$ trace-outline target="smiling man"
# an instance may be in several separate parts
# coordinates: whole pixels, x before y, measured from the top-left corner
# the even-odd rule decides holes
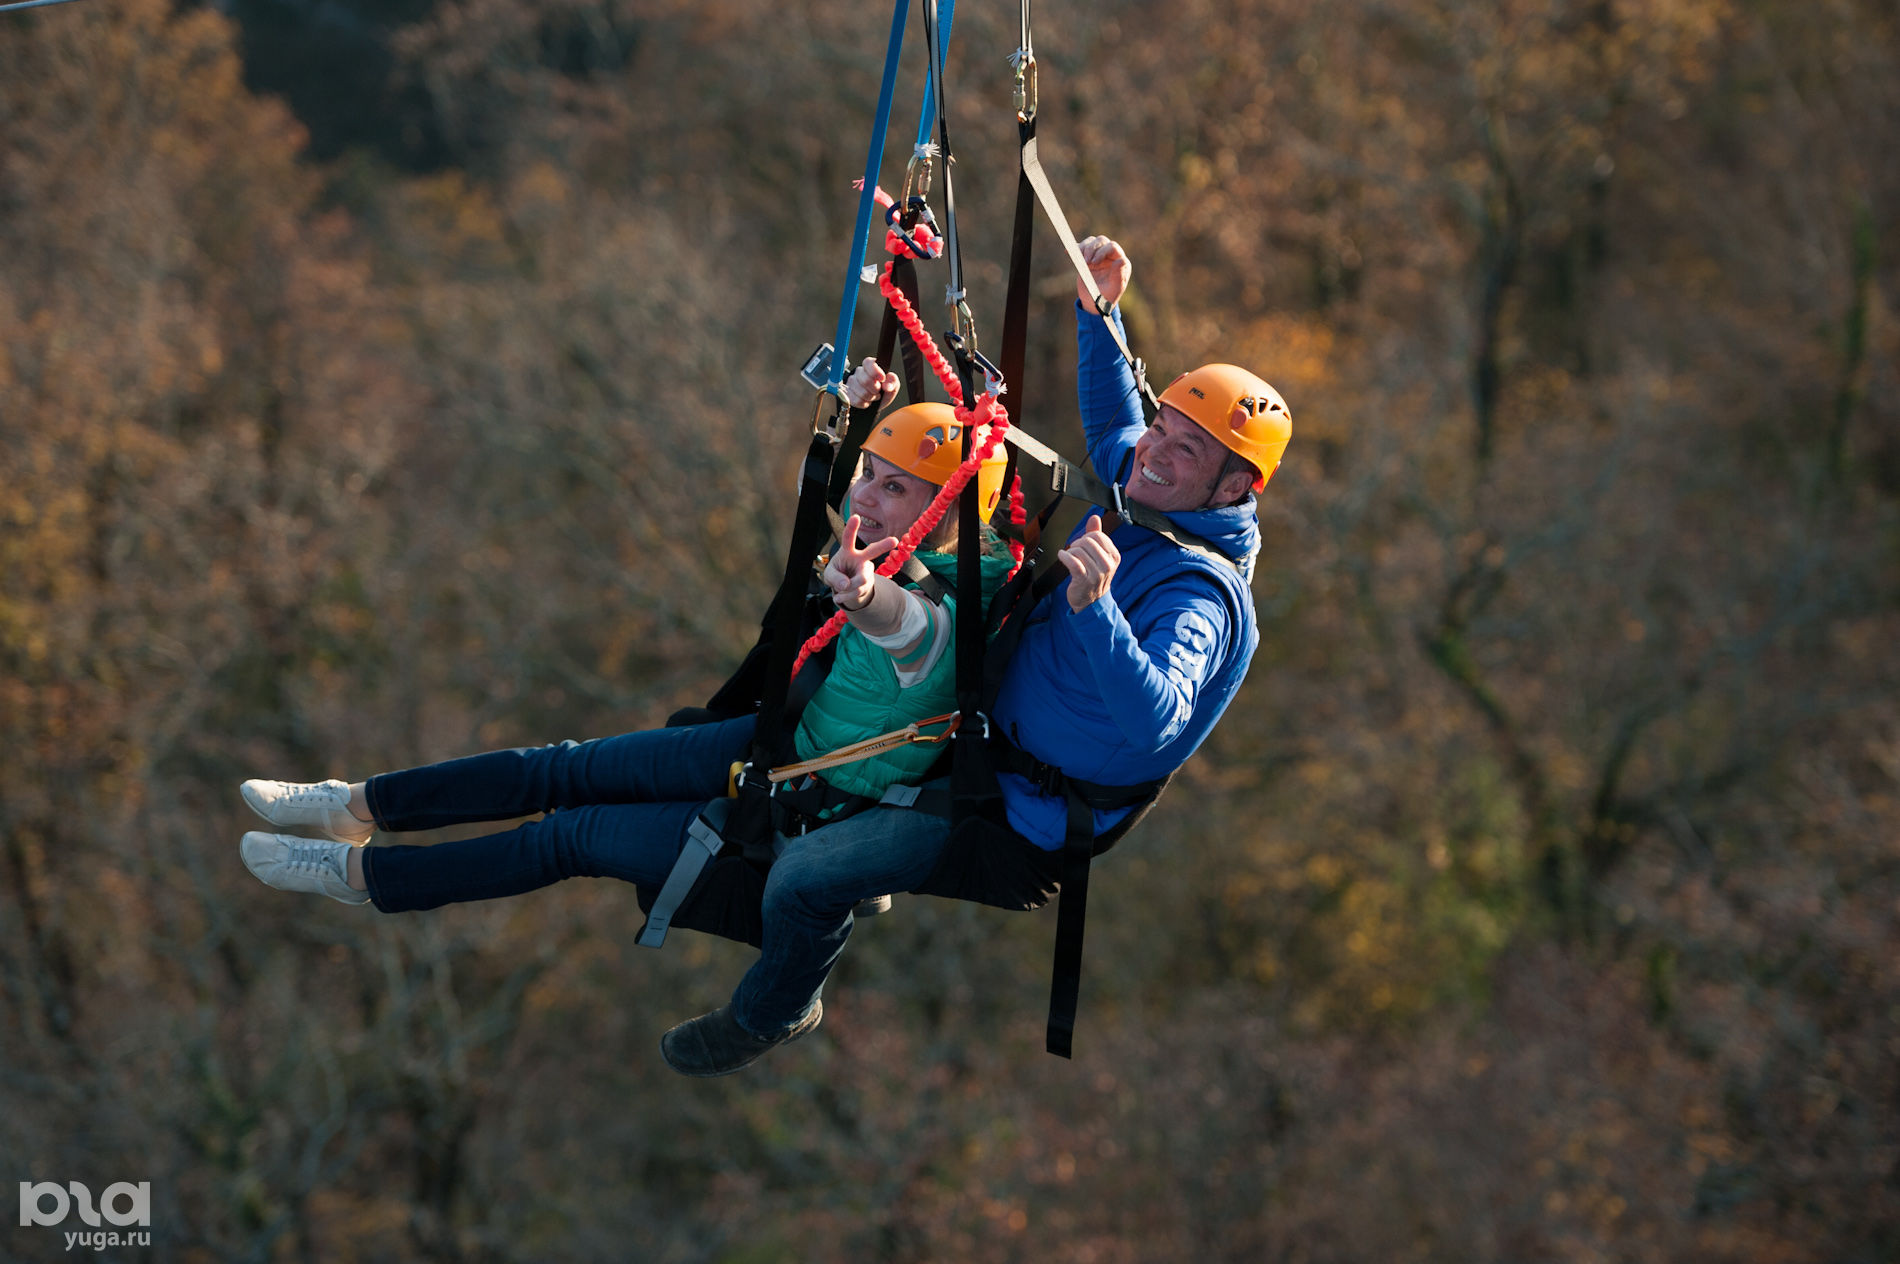
[[[1078,394],[1091,463],[1102,480],[1123,485],[1126,501],[1165,513],[1177,527],[1208,542],[1226,561],[1183,548],[1153,530],[1092,516],[1060,554],[1071,576],[1033,612],[1005,675],[993,716],[1010,742],[1037,763],[1061,770],[1069,779],[1111,788],[1155,782],[1171,773],[1200,745],[1233,698],[1259,641],[1249,586],[1260,541],[1254,498],[1274,472],[1291,436],[1290,414],[1277,392],[1258,376],[1232,365],[1210,364],[1180,376],[1163,391],[1154,423],[1143,425],[1140,395],[1130,368],[1078,284]],[[1006,771],[999,777],[1011,826],[1044,849],[1063,845],[1068,804],[1027,777]],[[1080,244],[1102,296],[1115,304],[1126,288],[1133,266],[1117,242],[1092,236]],[[1117,825],[1130,808],[1095,808],[1097,834]]]

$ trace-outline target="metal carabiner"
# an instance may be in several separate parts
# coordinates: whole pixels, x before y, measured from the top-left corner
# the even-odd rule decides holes
[[[955,307],[955,333],[965,351],[974,358],[978,352],[978,345],[974,316],[961,292],[955,292],[951,299]]]
[[[922,199],[928,197],[933,175],[936,147],[933,143],[913,147],[913,155],[908,164],[901,194],[896,205],[907,205],[913,196]]]
[[[911,231],[900,224],[900,218],[907,210],[915,210],[917,214],[913,224],[913,228],[918,224],[926,225],[934,232],[938,227],[926,199],[921,196],[909,196],[892,203],[886,212],[887,226],[898,236],[913,255],[920,259],[932,259],[942,252],[933,253],[922,246],[912,235]]]
[[[1009,58],[1014,70],[1013,99],[1019,123],[1026,124],[1033,120],[1037,113],[1038,105],[1037,65],[1033,52],[1020,47]]]
[[[999,368],[987,357],[972,347],[969,353],[971,360],[984,372],[986,392],[1000,399],[1007,391],[1007,385]]]
[[[813,435],[823,434],[835,444],[839,441],[840,428],[839,421],[849,412],[849,402],[844,394],[843,385],[833,386],[829,385],[817,392],[812,427]],[[832,414],[828,420],[823,417],[825,404],[828,399],[833,403]]]

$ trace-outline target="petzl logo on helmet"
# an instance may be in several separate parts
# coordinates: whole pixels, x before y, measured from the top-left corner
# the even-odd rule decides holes
[[[1198,398],[1206,399],[1207,397],[1204,391],[1198,387],[1192,386],[1188,386],[1188,393]]]
[[[97,1228],[103,1220],[117,1226],[150,1226],[150,1182],[118,1182],[106,1187],[95,1211],[89,1187],[76,1181],[63,1186],[55,1182],[23,1182],[19,1183],[19,1224],[23,1227],[60,1225],[76,1208],[82,1222]]]

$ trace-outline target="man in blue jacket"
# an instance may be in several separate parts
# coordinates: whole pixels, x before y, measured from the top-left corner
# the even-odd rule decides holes
[[[1072,577],[1033,613],[1006,673],[992,718],[1017,747],[1083,781],[1120,786],[1160,780],[1182,764],[1206,737],[1236,693],[1259,641],[1249,586],[1260,540],[1253,496],[1276,469],[1291,432],[1286,406],[1267,383],[1232,365],[1208,365],[1177,378],[1161,395],[1159,415],[1146,426],[1134,376],[1104,324],[1086,307],[1078,308],[1078,391],[1091,465],[1102,480],[1122,487],[1127,502],[1165,513],[1174,525],[1212,545],[1225,560],[1185,549],[1154,531],[1092,517],[1059,555]],[[1012,827],[1043,848],[1060,848],[1065,832],[1066,803],[1006,772],[999,777]],[[1080,246],[1105,300],[1118,301],[1133,267],[1117,242],[1090,236]],[[1096,812],[1096,833],[1105,832],[1127,814],[1127,808]]]
[[[1101,480],[1122,487],[1125,502],[1164,513],[1175,527],[1212,548],[1188,549],[1150,529],[1093,514],[1058,554],[1071,575],[1030,613],[993,709],[992,720],[1019,750],[1075,780],[1102,788],[1156,783],[1179,767],[1206,737],[1237,692],[1259,639],[1249,584],[1260,541],[1253,494],[1264,488],[1290,438],[1290,416],[1276,391],[1254,375],[1230,365],[1208,365],[1177,378],[1162,394],[1157,419],[1145,426],[1135,377],[1080,284],[1078,394],[1091,463]],[[818,993],[851,932],[857,902],[925,884],[936,870],[951,831],[944,818],[899,808],[877,808],[784,843],[767,878],[762,953],[738,988],[750,1018],[770,1023],[758,1032],[738,1025],[729,1005],[674,1028],[662,1040],[663,1056],[676,1071],[695,1076],[725,1075],[815,1028],[822,1013]],[[1035,846],[1059,853],[1068,832],[1068,797],[1007,770],[998,779],[1010,825]],[[1133,267],[1117,242],[1093,236],[1080,244],[1098,288],[1110,305],[1124,292]],[[1132,808],[1093,808],[1095,833],[1110,831]]]

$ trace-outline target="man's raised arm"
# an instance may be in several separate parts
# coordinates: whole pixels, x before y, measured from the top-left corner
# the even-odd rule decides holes
[[[1126,458],[1145,423],[1135,376],[1095,310],[1085,288],[1078,277],[1078,401],[1091,463],[1098,477],[1109,483],[1120,483]],[[1100,293],[1111,304],[1118,303],[1132,275],[1132,263],[1119,243],[1105,236],[1090,236],[1077,244]],[[1118,308],[1107,318],[1121,324]]]

